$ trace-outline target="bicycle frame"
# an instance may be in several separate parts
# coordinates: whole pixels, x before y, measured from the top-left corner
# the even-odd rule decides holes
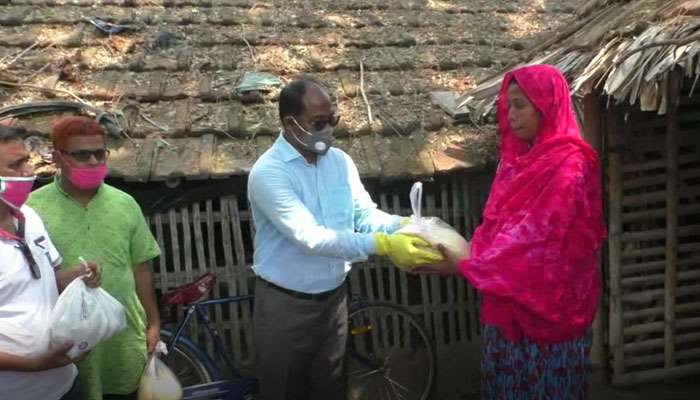
[[[205,300],[193,304],[187,307],[184,318],[177,327],[171,341],[168,345],[168,350],[171,350],[172,347],[183,334],[186,327],[193,315],[196,315],[197,321],[202,322],[213,343],[216,354],[223,359],[226,365],[230,370],[234,377],[238,378],[241,376],[239,371],[235,367],[231,358],[225,350],[221,340],[220,334],[217,328],[212,326],[211,321],[204,311],[206,309],[211,306],[224,305],[234,303],[239,303],[243,301],[249,301],[254,299],[254,295],[245,295],[239,296]]]

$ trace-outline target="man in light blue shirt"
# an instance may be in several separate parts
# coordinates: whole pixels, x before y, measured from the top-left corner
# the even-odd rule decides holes
[[[256,339],[257,374],[260,382],[262,400],[297,399],[345,400],[343,361],[347,336],[347,298],[344,282],[353,262],[366,260],[372,254],[389,256],[396,265],[402,267],[432,264],[441,260],[441,256],[429,250],[426,242],[417,237],[393,233],[402,225],[402,218],[379,211],[361,183],[356,166],[346,153],[333,147],[333,130],[339,119],[330,97],[322,87],[306,78],[291,83],[282,90],[279,101],[279,110],[283,131],[274,144],[254,165],[249,176],[248,193],[255,229],[254,271],[257,276],[254,320]]]

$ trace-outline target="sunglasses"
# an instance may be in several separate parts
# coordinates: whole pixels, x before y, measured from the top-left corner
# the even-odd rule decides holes
[[[315,120],[311,122],[310,126],[316,131],[320,131],[324,129],[328,125],[334,128],[338,124],[340,119],[340,115],[334,113],[329,117]]]
[[[30,248],[24,240],[17,240],[16,243],[16,247],[21,251],[28,263],[32,276],[36,279],[41,278],[41,273],[38,265],[32,253]]]
[[[97,162],[105,162],[109,156],[110,151],[106,149],[99,149],[97,150],[79,150],[71,152],[64,152],[62,153],[67,154],[74,159],[79,162],[88,162],[93,156]]]

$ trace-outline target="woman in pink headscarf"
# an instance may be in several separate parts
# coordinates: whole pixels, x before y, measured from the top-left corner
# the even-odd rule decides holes
[[[442,267],[462,274],[482,295],[483,348],[482,353],[482,397],[488,399],[584,399],[586,390],[586,375],[588,367],[589,331],[599,300],[600,288],[598,251],[604,239],[599,161],[596,152],[581,138],[567,82],[557,68],[547,65],[535,65],[517,69],[505,75],[498,101],[501,159],[484,213],[483,222],[474,233],[470,259],[450,260]]]

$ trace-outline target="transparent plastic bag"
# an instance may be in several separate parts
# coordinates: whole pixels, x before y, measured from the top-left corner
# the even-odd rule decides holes
[[[159,359],[159,354],[167,355],[167,346],[162,342],[158,342],[155,350],[150,357],[140,381],[138,392],[138,400],[181,400],[183,396],[182,386],[175,375],[166,364]]]
[[[126,319],[123,306],[102,288],[88,288],[81,276],[80,277],[73,280],[61,293],[52,311],[50,323],[50,342],[52,346],[61,346],[73,341],[73,347],[68,351],[67,355],[72,358],[76,358],[93,348],[100,342],[105,340],[126,327]]]
[[[458,232],[448,224],[439,218],[435,217],[421,217],[422,195],[422,182],[416,182],[412,187],[410,193],[410,200],[413,213],[412,222],[408,225],[400,229],[397,233],[401,233],[412,234],[420,237],[426,241],[435,249],[440,245],[444,246],[447,253],[453,258],[461,260],[469,257],[470,253],[470,247],[468,241]]]

